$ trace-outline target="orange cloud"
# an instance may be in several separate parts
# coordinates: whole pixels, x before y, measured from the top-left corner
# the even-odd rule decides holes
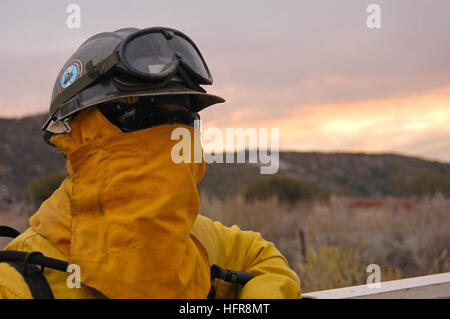
[[[309,105],[292,108],[291,115],[262,121],[252,121],[248,114],[244,117],[240,111],[233,112],[229,117],[230,126],[247,128],[254,127],[279,128],[280,136],[280,145],[282,149],[294,150],[384,152],[395,152],[450,162],[450,86],[433,90],[418,95],[367,101],[337,104]],[[213,118],[204,128],[215,126]]]

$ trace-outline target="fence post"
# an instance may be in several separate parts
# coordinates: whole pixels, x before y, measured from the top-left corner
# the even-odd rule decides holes
[[[302,229],[300,229],[299,232],[300,242],[301,248],[301,252],[304,259],[305,261],[306,259],[307,252],[306,247],[306,243],[304,233]]]

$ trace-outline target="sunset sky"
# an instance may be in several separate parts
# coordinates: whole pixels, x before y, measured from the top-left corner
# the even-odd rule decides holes
[[[214,77],[214,86],[204,86],[208,91],[224,97],[227,102],[201,112],[204,127],[253,127],[280,128],[280,149],[304,151],[392,152],[441,161],[450,163],[450,18],[450,0],[370,0],[258,1],[254,0],[238,1],[133,1],[27,1],[2,1],[2,18],[0,22],[1,60],[0,117],[20,117],[47,111],[55,78],[63,64],[84,40],[95,33],[129,27],[169,26],[185,32],[198,44]],[[67,7],[71,2],[81,6],[81,29],[70,29],[66,27]],[[368,4],[377,3],[381,9],[381,29],[369,29],[366,24]]]

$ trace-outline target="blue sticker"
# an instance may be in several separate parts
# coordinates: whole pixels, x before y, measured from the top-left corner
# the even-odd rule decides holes
[[[77,59],[78,60],[73,60],[69,65],[64,71],[60,79],[58,88],[60,92],[65,89],[76,81],[81,76],[82,72],[82,65],[81,61]]]

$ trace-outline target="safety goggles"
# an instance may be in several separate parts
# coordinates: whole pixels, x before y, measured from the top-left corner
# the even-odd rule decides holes
[[[180,65],[190,74],[197,84],[212,84],[212,78],[208,68],[199,50],[193,41],[184,34],[179,31],[168,28],[155,27],[141,30],[131,34],[120,43],[117,49],[118,56],[121,62],[118,69],[127,74],[145,80],[163,80],[175,73]]]
[[[178,72],[182,73],[187,72],[195,84],[212,84],[212,77],[207,65],[195,43],[183,33],[174,29],[161,27],[155,27],[137,31],[129,35],[119,43],[110,55],[95,65],[90,60],[86,64],[86,73],[61,92],[54,100],[50,107],[50,113],[54,114],[58,107],[107,74],[113,73],[123,75],[128,78],[143,80],[156,85],[167,82]]]

